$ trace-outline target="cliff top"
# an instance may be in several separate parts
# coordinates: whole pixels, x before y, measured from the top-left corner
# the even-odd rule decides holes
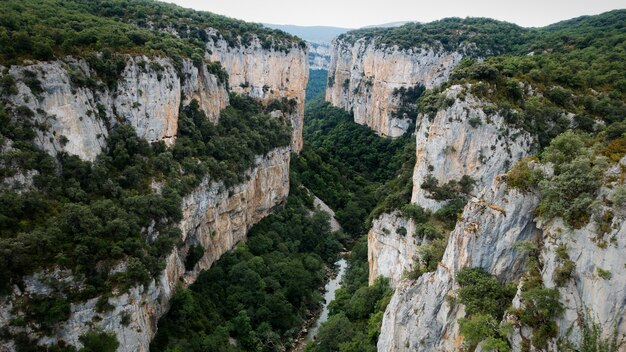
[[[79,55],[107,48],[112,51],[139,54],[165,54],[172,56],[192,57],[196,55],[203,56],[207,41],[223,38],[231,47],[250,46],[257,37],[263,48],[285,51],[294,46],[306,47],[302,40],[279,30],[270,29],[258,24],[241,21],[207,12],[197,11],[153,0],[107,0],[95,1],[81,0],[61,1],[9,0],[2,3],[3,13],[0,17],[0,62],[8,64],[19,62],[25,59],[49,60],[53,58],[68,55]],[[209,28],[215,29],[218,33],[212,33]]]
[[[352,44],[361,39],[375,42],[377,46],[384,47],[398,46],[401,50],[429,46],[449,51],[462,51],[467,55],[481,57],[508,53],[513,54],[524,54],[537,49],[566,49],[568,45],[563,45],[563,38],[568,36],[579,37],[584,33],[587,43],[625,33],[623,23],[626,23],[626,10],[615,10],[595,16],[585,16],[561,22],[541,28],[526,28],[513,24],[486,18],[448,18],[428,23],[408,23],[399,27],[389,28],[368,28],[351,31],[338,37],[338,41]]]

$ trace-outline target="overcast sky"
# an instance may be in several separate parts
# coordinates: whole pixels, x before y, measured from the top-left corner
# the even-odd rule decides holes
[[[308,26],[317,25],[356,28],[364,26],[406,20],[426,22],[447,17],[488,17],[511,22],[527,27],[536,27],[583,15],[592,15],[615,9],[626,8],[626,0],[454,0],[165,0],[185,7],[208,11],[248,21],[279,24],[291,24]]]

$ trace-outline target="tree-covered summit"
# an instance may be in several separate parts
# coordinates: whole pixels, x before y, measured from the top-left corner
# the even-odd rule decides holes
[[[67,55],[82,55],[89,52],[107,50],[123,53],[191,57],[195,54],[203,58],[206,44],[209,40],[223,38],[231,47],[249,46],[257,37],[264,48],[285,51],[294,46],[306,46],[302,40],[285,32],[264,27],[260,24],[250,23],[206,12],[187,9],[171,4],[150,0],[99,0],[95,1],[81,0],[7,0],[2,2],[2,12],[0,16],[0,64],[18,63],[25,59],[49,60]],[[208,28],[214,28],[219,34],[209,34]]]
[[[626,10],[616,10],[593,16],[584,16],[560,22],[542,28],[525,28],[511,23],[485,18],[448,18],[428,23],[411,22],[399,27],[385,28],[367,28],[351,31],[338,37],[339,41],[353,43],[360,39],[373,40],[377,46],[386,47],[397,46],[401,49],[421,48],[426,46],[449,51],[460,50],[468,55],[480,57],[503,54],[526,55],[534,50],[565,51],[602,43],[613,42],[614,46],[624,41],[618,38],[625,33]]]

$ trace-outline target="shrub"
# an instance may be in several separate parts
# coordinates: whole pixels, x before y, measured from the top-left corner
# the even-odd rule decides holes
[[[443,235],[436,227],[429,223],[418,223],[417,225],[416,223],[415,231],[416,237],[422,237],[429,240],[432,240],[443,237]]]
[[[537,161],[537,158],[524,158],[515,163],[507,175],[507,186],[513,188],[520,190],[522,192],[528,192],[534,189],[539,183],[543,176],[541,170],[532,170],[529,165],[530,162]]]
[[[514,285],[508,285],[500,283],[495,277],[485,271],[481,268],[464,268],[456,274],[456,279],[460,287],[458,290],[458,298],[459,302],[465,305],[467,314],[471,316],[475,314],[487,314],[497,319],[501,318],[504,312],[514,295],[516,290]]]
[[[416,223],[424,223],[428,220],[430,216],[430,212],[416,204],[411,204],[406,205],[402,207],[402,212],[403,216],[412,219]]]
[[[602,269],[603,268],[597,267],[596,269],[597,275],[601,278],[605,280],[609,280],[612,278],[612,274],[610,271]]]
[[[553,280],[556,286],[561,287],[565,285],[572,277],[572,273],[575,268],[575,263],[571,260],[567,259],[559,266],[555,270],[553,274]]]
[[[120,345],[115,334],[112,332],[107,332],[100,330],[93,330],[81,336],[80,335],[79,340],[83,345],[84,347],[80,349],[80,352],[115,352]]]
[[[611,200],[619,207],[625,206],[626,202],[626,187],[622,185],[620,185],[615,188],[611,196]]]
[[[203,246],[199,244],[191,247],[190,247],[189,251],[185,260],[185,269],[188,271],[193,270],[195,266],[205,254],[205,250]]]

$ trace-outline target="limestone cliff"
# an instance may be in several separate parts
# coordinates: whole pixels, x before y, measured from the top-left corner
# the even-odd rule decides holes
[[[306,49],[292,47],[289,51],[266,50],[256,38],[251,45],[244,47],[230,47],[223,38],[207,43],[207,56],[210,61],[219,61],[229,74],[229,84],[232,91],[242,94],[247,94],[267,104],[273,100],[289,99],[295,103],[287,117],[292,125],[292,148],[296,153],[302,149],[302,132],[304,112],[305,92],[308,79],[308,65]]]
[[[488,102],[482,101],[467,93],[468,86],[454,85],[442,93],[450,104],[441,108],[434,116],[419,115],[416,133],[416,163],[413,178],[412,202],[428,209],[437,210],[443,203],[429,197],[429,193],[422,187],[428,177],[433,177],[441,185],[454,180],[460,180],[464,175],[468,175],[476,182],[475,188],[478,192],[491,185],[496,176],[507,171],[514,162],[528,155],[536,140],[526,132],[509,126],[499,113],[484,113],[492,105]]]
[[[402,113],[397,114],[401,107],[405,103],[397,90],[401,88],[413,88],[418,85],[430,88],[447,81],[451,71],[464,55],[458,52],[449,52],[427,46],[409,49],[400,49],[396,47],[379,47],[375,40],[359,39],[352,43],[338,38],[333,43],[329,72],[329,79],[325,100],[336,106],[353,112],[355,122],[368,126],[379,134],[385,136],[398,137],[406,132],[410,124],[410,118]]]
[[[430,192],[422,187],[426,177],[433,177],[440,185],[469,174],[476,182],[454,230],[450,233],[444,255],[436,270],[422,275],[416,280],[405,279],[396,283],[395,293],[385,312],[378,344],[378,351],[459,351],[464,343],[459,331],[458,319],[465,317],[464,305],[454,302],[458,287],[455,276],[463,267],[480,267],[504,282],[521,283],[528,259],[528,253],[517,249],[516,242],[529,241],[537,244],[539,251],[538,259],[542,284],[549,288],[556,287],[555,274],[563,265],[564,257],[570,258],[574,266],[566,282],[558,288],[565,313],[556,319],[559,341],[577,346],[581,343],[583,327],[598,324],[601,339],[608,340],[615,336],[619,342],[626,336],[626,296],[625,263],[623,259],[625,227],[623,206],[605,202],[593,214],[611,214],[605,235],[597,235],[601,216],[593,215],[589,224],[580,229],[569,228],[559,218],[546,222],[536,219],[534,211],[540,200],[533,192],[523,193],[506,185],[506,172],[515,161],[533,153],[534,137],[507,125],[499,114],[486,114],[489,103],[463,93],[462,86],[452,86],[443,93],[450,99],[434,116],[420,116],[416,134],[417,152],[412,202],[433,211],[441,207],[442,202],[430,198]],[[398,219],[385,214],[376,221],[370,233],[370,272],[391,277],[394,282],[401,271],[407,270],[406,253],[416,253],[415,248],[395,248],[401,245],[416,246],[415,241],[398,240],[398,236],[377,234],[378,229],[398,223]],[[532,330],[520,325],[514,315],[504,315],[503,320],[513,323],[513,333],[507,336],[515,352],[522,350],[522,342],[531,340]],[[606,175],[611,182],[602,189],[597,199],[610,199],[620,180],[625,158],[620,163],[609,168]],[[551,339],[547,350],[558,351],[557,339]],[[511,302],[512,307],[521,307],[519,293]],[[550,165],[545,165],[542,172],[550,174]]]
[[[72,304],[70,318],[56,325],[54,335],[46,336],[27,327],[12,327],[14,334],[23,332],[40,344],[49,345],[61,342],[80,347],[79,336],[97,327],[115,332],[120,343],[119,351],[147,351],[158,320],[168,310],[169,300],[178,284],[188,285],[194,282],[200,271],[206,269],[224,253],[246,238],[247,230],[285,201],[289,191],[289,161],[291,151],[299,152],[301,148],[305,90],[308,76],[307,52],[305,47],[292,45],[281,50],[263,47],[257,38],[248,46],[227,44],[215,30],[207,29],[212,38],[207,43],[204,65],[188,59],[180,61],[165,57],[118,55],[119,73],[113,80],[108,80],[86,59],[70,57],[48,62],[31,62],[0,69],[16,83],[17,92],[6,97],[6,108],[31,117],[36,127],[36,144],[51,155],[64,151],[92,162],[101,153],[111,130],[116,124],[131,124],[139,137],[151,142],[162,141],[170,147],[176,140],[180,108],[195,99],[209,120],[218,123],[221,111],[229,105],[229,92],[245,94],[275,108],[270,114],[283,118],[292,130],[291,147],[275,149],[266,155],[259,155],[242,179],[248,180],[226,190],[223,184],[207,178],[182,200],[181,241],[167,258],[165,271],[147,286],[136,286],[125,292],[112,292],[110,297],[98,297]],[[51,293],[50,281],[59,281],[80,287],[82,281],[67,270],[49,268],[24,279],[25,287],[14,291],[12,295],[0,298],[0,325],[5,326],[15,317],[11,311],[17,301],[22,301],[33,295]],[[184,262],[191,247],[200,245],[205,249],[205,254],[191,271],[186,271]],[[28,188],[33,175],[27,174],[3,182],[2,186]],[[109,311],[99,312],[98,301],[105,300],[113,308]],[[2,341],[2,347],[15,348],[11,341]],[[112,270],[125,271],[125,263]],[[155,183],[154,192],[159,192],[160,186]]]
[[[12,66],[8,73],[17,81],[18,93],[10,97],[9,104],[14,107],[27,106],[34,115],[34,120],[43,127],[37,131],[39,146],[53,155],[60,151],[64,151],[86,160],[94,160],[103,148],[110,128],[118,123],[130,123],[135,129],[138,136],[152,142],[161,140],[171,146],[176,139],[179,106],[196,98],[209,118],[216,122],[221,110],[228,105],[228,93],[225,86],[219,84],[215,76],[207,72],[206,67],[197,68],[188,59],[183,64],[182,81],[168,58],[127,57],[125,67],[121,73],[116,87],[109,87],[101,83],[97,89],[78,83],[76,77],[96,80],[96,72],[82,59],[67,58],[63,61],[41,62],[26,66]],[[39,81],[40,89],[35,89],[23,82]]]
[[[372,226],[368,233],[368,252],[369,274],[369,285],[373,284],[377,277],[381,276],[388,277],[392,286],[396,284],[403,278],[403,274],[413,268],[414,258],[417,254],[417,246],[423,241],[415,236],[415,231],[412,222],[402,217],[399,211],[391,214],[383,214],[372,222]]]
[[[328,70],[330,65],[331,46],[329,43],[321,42],[317,43],[313,42],[308,42],[309,48],[309,65],[311,70]]]
[[[404,281],[399,284],[385,312],[378,344],[378,351],[458,351],[463,341],[459,334],[457,319],[464,316],[464,311],[461,305],[452,305],[445,299],[449,295],[454,296],[455,274],[464,266],[481,267],[502,279],[513,280],[520,277],[524,269],[526,254],[515,249],[514,244],[519,241],[532,240],[539,236],[531,213],[537,203],[537,198],[508,190],[504,183],[494,181],[493,185],[471,200],[463,211],[462,220],[457,223],[455,230],[451,233],[444,256],[436,271],[424,274],[415,281]],[[491,208],[487,204],[496,204],[502,211]]]
[[[52,344],[61,341],[79,347],[78,337],[95,327],[115,332],[120,343],[119,351],[148,351],[150,341],[156,330],[157,321],[169,308],[169,300],[178,284],[189,285],[196,279],[200,271],[209,268],[213,262],[239,242],[245,240],[247,230],[254,224],[271,213],[272,209],[285,201],[289,191],[289,170],[290,148],[279,148],[263,156],[257,157],[252,168],[246,174],[248,181],[226,190],[221,182],[213,182],[207,178],[203,180],[202,184],[182,200],[183,218],[179,225],[183,236],[181,243],[167,258],[166,267],[160,276],[146,287],[142,285],[107,299],[113,310],[99,313],[96,308],[98,297],[79,303],[72,304],[70,318],[57,327],[57,333],[52,337],[35,335],[41,344]],[[10,313],[13,302],[37,294],[45,294],[53,289],[49,286],[52,279],[70,281],[75,280],[69,272],[53,271],[40,273],[24,280],[28,283],[24,292],[17,290],[0,305],[0,325],[8,326],[8,321],[13,318]],[[205,254],[192,270],[186,272],[184,262],[190,247],[200,244],[206,249]]]
[[[466,92],[467,86],[456,85],[449,88],[443,94],[450,103],[438,111],[434,116],[420,115],[416,133],[416,163],[413,176],[412,203],[436,212],[445,202],[431,198],[430,192],[421,187],[428,178],[434,178],[440,186],[451,181],[458,181],[465,175],[470,176],[476,182],[472,192],[479,193],[489,187],[498,174],[506,172],[514,162],[528,155],[534,140],[530,135],[522,131],[508,127],[501,116],[497,114],[487,115],[483,109],[489,107],[490,103],[477,99]],[[407,220],[403,220],[398,213],[394,215],[385,214],[374,222],[368,236],[370,271],[370,283],[379,275],[392,278],[392,283],[396,282],[404,272],[412,268],[417,248],[424,240],[415,238],[413,225]],[[399,224],[405,224],[407,231],[406,236],[399,236],[393,231]],[[380,228],[390,228],[391,234],[383,232]]]
[[[210,120],[217,123],[221,110],[229,104],[227,84],[208,71],[206,65],[194,65],[191,60],[183,60],[179,73],[170,58],[150,58],[143,56],[128,57],[115,85],[106,85],[100,81],[96,71],[85,60],[68,57],[62,60],[10,67],[9,74],[17,83],[18,93],[11,96],[8,102],[10,107],[28,107],[34,115],[34,119],[41,128],[37,130],[39,146],[53,155],[62,150],[86,160],[94,160],[103,147],[110,128],[119,123],[129,123],[135,128],[138,136],[151,142],[163,140],[167,145],[173,145],[176,137],[179,107],[195,99]],[[285,52],[263,49],[257,40],[253,47],[231,47],[223,40],[207,43],[207,59],[220,62],[227,72],[231,91],[242,94],[247,94],[266,103],[276,100],[289,99],[294,101],[286,116],[292,127],[292,147],[295,152],[301,151],[305,91],[308,75],[307,53],[305,49],[295,47]],[[95,87],[84,84],[80,80],[92,80],[99,85]]]

